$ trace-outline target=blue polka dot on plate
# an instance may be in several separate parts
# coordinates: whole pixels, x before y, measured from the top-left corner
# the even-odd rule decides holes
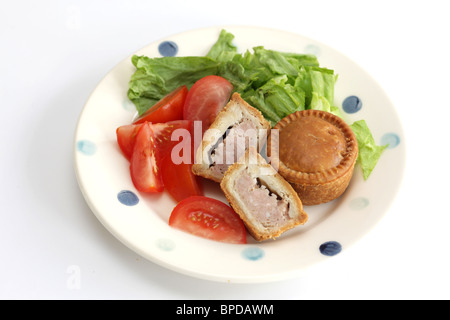
[[[381,139],[381,145],[387,145],[388,143],[388,147],[386,147],[390,149],[394,148],[399,145],[400,141],[400,137],[397,134],[393,133],[387,133],[383,135]]]
[[[77,142],[77,150],[82,153],[86,155],[91,155],[95,154],[96,150],[96,145],[92,142],[88,140],[81,140]]]
[[[242,255],[245,259],[249,260],[254,261],[261,259],[264,255],[264,251],[261,249],[257,247],[248,247],[242,251]]]
[[[322,254],[326,256],[333,256],[338,254],[342,251],[342,247],[341,244],[335,241],[329,241],[320,245],[319,249]]]
[[[362,101],[358,97],[353,95],[346,98],[342,103],[342,107],[345,112],[350,114],[358,112],[362,107]]]
[[[178,51],[178,47],[176,43],[172,41],[165,41],[161,43],[160,44],[158,48],[160,54],[165,57],[172,57],[176,55]]]
[[[131,191],[127,190],[123,190],[118,193],[117,197],[120,203],[121,203],[127,206],[133,206],[138,204],[139,203],[139,199],[137,195]]]

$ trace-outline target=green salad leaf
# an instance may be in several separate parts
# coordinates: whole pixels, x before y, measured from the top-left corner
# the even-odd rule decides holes
[[[337,77],[333,70],[320,66],[316,55],[275,51],[258,46],[241,54],[237,52],[237,48],[233,43],[234,35],[222,29],[217,41],[213,45],[205,56],[173,57],[151,58],[144,56],[132,56],[132,62],[136,69],[129,82],[128,97],[135,105],[140,116],[165,95],[180,86],[185,85],[189,88],[199,79],[208,75],[219,75],[228,80],[233,86],[233,91],[240,93],[243,99],[256,108],[260,110],[263,115],[273,126],[286,116],[298,110],[312,109],[326,111],[342,117],[339,107],[334,105],[334,89]],[[357,138],[359,147],[358,163],[360,163],[365,180],[369,176],[386,146],[377,146],[367,125],[364,120],[354,122],[351,126]]]
[[[237,50],[236,46],[234,46],[232,42],[234,38],[233,34],[226,32],[226,30],[222,30],[217,41],[210,49],[206,56],[216,61],[221,62],[226,62],[232,60],[235,55],[237,54]]]
[[[252,89],[246,91],[242,94],[242,98],[247,101],[253,106],[261,111],[265,118],[270,121],[273,126],[287,115],[297,111],[305,109],[305,93],[302,89],[288,83],[288,78],[285,74],[273,77],[262,86],[256,90]]]
[[[205,57],[177,57],[149,58],[145,56],[135,56],[132,57],[132,64],[136,67],[136,71],[131,77],[129,84],[128,97],[135,105],[140,116],[159,100],[166,95],[180,86],[185,85],[189,88],[198,80],[208,75],[217,73],[219,63],[211,58]]]
[[[374,168],[380,157],[382,152],[389,145],[380,146],[376,145],[375,141],[369,129],[365,120],[359,120],[350,125],[357,139],[359,151],[357,161],[360,165],[363,172],[363,176],[365,180],[367,179]]]

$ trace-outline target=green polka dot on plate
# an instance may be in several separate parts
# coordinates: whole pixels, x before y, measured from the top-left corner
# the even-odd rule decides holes
[[[90,155],[88,156],[95,154],[96,150],[97,149],[95,144],[92,142],[88,140],[81,140],[77,142],[77,150],[83,154],[86,155]]]
[[[316,57],[320,55],[321,51],[320,47],[317,47],[319,46],[312,44],[310,44],[306,46],[305,47],[303,51],[305,52],[303,53],[315,55]]]
[[[359,197],[351,200],[349,205],[351,209],[358,210],[364,209],[365,208],[369,205],[369,201],[367,198],[363,197]]]
[[[252,261],[260,260],[264,256],[264,252],[261,248],[255,247],[248,247],[242,251],[242,256],[246,259]]]
[[[400,144],[400,138],[397,134],[389,132],[389,133],[384,134],[381,139],[381,144],[383,145],[387,145],[388,143],[388,147],[386,148],[390,149],[394,148]]]
[[[156,246],[163,251],[172,251],[175,247],[175,242],[172,240],[164,238],[159,238],[161,239],[156,240]]]
[[[131,101],[127,99],[125,99],[122,103],[122,105],[123,109],[124,109],[131,112],[136,111],[136,108],[132,101]]]

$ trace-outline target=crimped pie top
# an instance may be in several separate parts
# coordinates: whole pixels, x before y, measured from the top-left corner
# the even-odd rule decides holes
[[[286,166],[294,170],[308,173],[312,173],[333,168],[339,165],[346,150],[346,143],[345,138],[341,131],[332,124],[318,117],[300,117],[293,121],[287,124],[280,132],[280,139],[279,143],[280,149],[280,158]],[[291,148],[292,144],[295,144],[295,148]]]
[[[280,172],[288,181],[296,183],[325,183],[341,176],[354,166],[358,152],[357,140],[351,128],[340,118],[328,112],[317,110],[305,110],[295,112],[282,119],[273,129],[279,129],[279,145],[269,146],[273,150],[278,152],[279,156],[278,164]]]

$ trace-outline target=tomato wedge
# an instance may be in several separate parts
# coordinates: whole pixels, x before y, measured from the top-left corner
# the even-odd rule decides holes
[[[192,173],[192,163],[185,163],[175,164],[169,155],[162,160],[162,164],[161,169],[162,177],[165,189],[169,194],[176,202],[180,202],[182,200],[191,196],[199,196],[203,195],[203,193],[199,183],[199,178]]]
[[[217,241],[239,244],[244,244],[247,242],[246,237],[246,229],[241,219],[231,207],[220,201],[212,198],[201,196],[192,196],[181,201],[172,211],[169,221],[169,225],[194,235]]]
[[[172,148],[180,142],[176,140],[172,142],[172,135],[176,129],[184,129],[193,142],[193,121],[189,120],[178,120],[176,121],[171,121],[166,123],[162,123],[152,124],[152,128],[155,134],[157,147],[159,150],[162,158],[166,157],[166,156],[171,154]],[[192,155],[192,149],[191,152]]]
[[[181,121],[175,121],[165,124],[157,124],[153,125],[157,140],[157,144],[161,154],[161,159],[160,168],[165,189],[174,200],[178,202],[190,196],[203,195],[199,182],[199,178],[192,173],[192,166],[194,157],[193,150],[193,122],[189,120],[183,120]],[[178,138],[179,135],[171,137],[176,129],[185,129],[185,132],[180,132],[183,137]]]
[[[130,161],[133,150],[135,142],[136,136],[142,124],[135,125],[131,124],[129,125],[124,125],[117,128],[116,131],[117,141],[120,148],[122,152],[129,161]]]
[[[134,124],[122,126],[116,129],[118,145],[127,159],[131,161],[138,138],[138,133],[144,124],[150,127],[152,133],[150,137],[149,147],[156,152],[153,166],[155,173],[157,188],[153,191],[146,192],[158,192],[163,190],[162,184],[174,200],[178,202],[187,197],[197,195],[203,195],[199,182],[199,178],[192,173],[192,165],[194,157],[193,150],[193,122],[189,120],[178,120],[165,123],[151,124],[147,122],[143,124]],[[190,145],[183,149],[183,152],[189,152],[191,157],[187,157],[187,161],[177,164],[172,159],[172,149],[180,143],[187,143],[184,141],[172,141],[172,135],[176,129],[184,129],[190,138]],[[134,177],[132,181],[137,181],[138,177]]]
[[[188,91],[187,87],[184,85],[171,92],[165,96],[148,110],[134,121],[133,123],[136,124],[142,123],[147,121],[153,123],[162,123],[170,121],[179,120],[183,119],[183,109],[185,101]]]
[[[179,142],[175,141],[171,141],[171,136],[174,130],[179,129],[185,129],[192,133],[193,131],[193,125],[191,120],[177,120],[175,121],[171,121],[164,123],[149,124],[154,134],[156,146],[160,151],[161,157],[164,157],[168,152],[170,153],[172,147]],[[120,126],[116,129],[117,141],[121,150],[127,159],[130,159],[133,151],[137,133],[142,125],[143,124],[132,124]]]
[[[202,132],[206,131],[215,119],[217,115],[226,104],[229,101],[233,88],[232,84],[227,80],[219,76],[211,75],[200,79],[192,86],[187,95],[183,111],[183,118],[185,119],[197,121],[202,121]]]
[[[162,192],[164,188],[162,177],[157,165],[157,162],[159,158],[158,150],[155,145],[155,139],[153,131],[149,124],[146,121],[139,129],[136,135],[134,146],[130,161],[130,170],[132,181],[138,191],[145,192]]]

